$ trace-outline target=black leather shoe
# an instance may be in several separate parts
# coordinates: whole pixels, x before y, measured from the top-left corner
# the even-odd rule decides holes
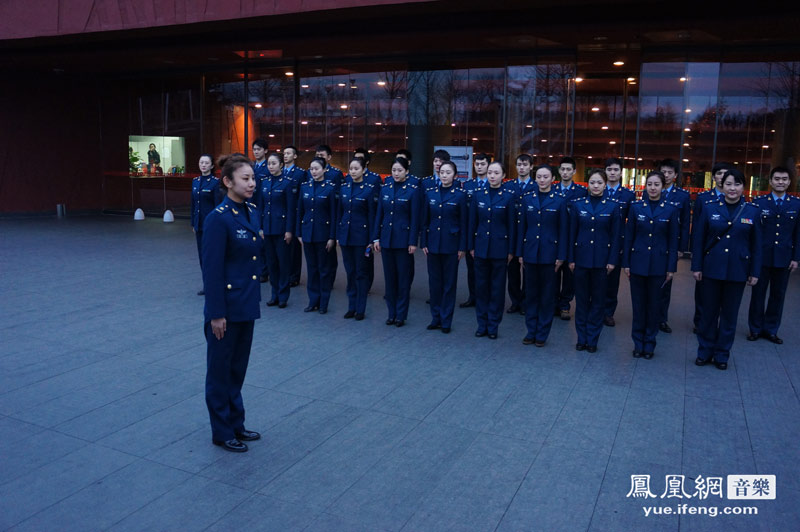
[[[291,288],[299,286],[299,281],[292,281],[289,283],[289,287]]]
[[[716,362],[715,360],[714,364],[717,369],[722,370],[726,370],[728,365],[727,364],[726,362]]]
[[[643,353],[639,351],[635,350],[634,350],[632,354],[633,358],[641,358],[643,355]]]
[[[594,353],[597,351],[597,347],[595,346],[586,346],[586,351],[590,353]]]
[[[507,313],[511,314],[516,313],[521,311],[520,306],[516,304],[512,304],[507,310]]]
[[[654,355],[654,352],[643,352],[642,355],[642,357],[648,360],[652,359]]]
[[[475,301],[471,299],[461,303],[459,306],[461,308],[465,308],[474,307],[475,305]]]
[[[265,283],[269,281],[269,276],[267,275],[262,275],[260,278],[260,283]]]
[[[279,303],[278,306],[279,309],[283,309],[287,307],[287,303],[283,302],[281,303]]]
[[[319,311],[320,314],[326,314],[327,312],[327,308],[320,308]]]
[[[534,343],[535,346],[539,348],[543,347],[545,344],[545,342],[543,341],[536,340]]]
[[[474,335],[476,336],[474,337],[484,337],[488,335],[487,331],[483,330],[477,330]]]
[[[431,323],[427,326],[427,330],[434,330],[442,328],[440,327],[442,326],[438,323]]]
[[[613,317],[612,316],[608,316],[604,318],[604,325],[610,327],[615,327],[615,321]]]
[[[659,324],[659,330],[666,333],[671,333],[672,329],[667,322],[663,322]]]
[[[449,334],[451,332],[451,328],[449,327],[442,327],[441,330],[441,332],[445,334]]]
[[[778,345],[783,344],[783,340],[776,335],[767,333],[762,331],[761,336],[771,342]]]
[[[205,294],[204,290],[201,290],[196,293],[198,294],[196,295],[201,296],[205,295]]]
[[[710,361],[706,360],[705,360],[699,357],[697,357],[695,361],[695,365],[698,366],[704,366]]]
[[[219,446],[226,450],[232,452],[241,453],[249,451],[247,445],[243,443],[237,439],[233,439],[225,441],[213,440],[212,439],[212,443],[217,446]]]
[[[693,327],[692,332],[693,334],[697,334],[697,327]]]
[[[754,341],[758,340],[759,337],[760,336],[751,332],[750,332],[746,338],[749,341]]]
[[[354,317],[356,321],[360,321],[364,320],[365,316],[364,314],[356,313]]]
[[[317,306],[307,306],[303,311],[307,313],[319,310],[319,307]]]
[[[403,327],[405,323],[404,320],[396,320],[395,323],[396,327]]]
[[[393,318],[388,318],[385,322],[386,325],[394,325],[395,323],[395,319]]]
[[[580,343],[576,344],[576,351],[583,351],[585,350],[587,346],[585,344],[581,344]]]
[[[570,310],[561,310],[559,314],[560,315],[560,319],[564,321],[569,321],[571,318],[569,311]]]
[[[534,344],[535,340],[535,338],[525,336],[522,341],[523,344],[526,345],[530,345]]]
[[[349,310],[344,314],[343,318],[345,319],[349,319],[354,318],[356,314],[355,311]]]
[[[488,336],[489,339],[493,340],[497,339],[497,333],[489,333]]]
[[[271,300],[267,301],[266,306],[269,307],[277,306],[279,304],[278,301],[279,300],[273,299],[275,300]]]
[[[255,441],[260,439],[261,437],[260,433],[253,431],[244,430],[235,434],[236,438],[241,441]]]

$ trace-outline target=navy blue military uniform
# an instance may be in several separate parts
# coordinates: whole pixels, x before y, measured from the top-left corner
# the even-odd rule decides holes
[[[191,224],[196,237],[196,242],[199,260],[202,268],[202,246],[203,222],[210,212],[222,201],[224,194],[220,187],[219,179],[212,175],[195,177],[192,181],[191,202]]]
[[[519,224],[516,255],[523,258],[524,266],[526,340],[544,343],[549,335],[553,319],[553,309],[556,304],[557,295],[556,260],[567,261],[568,223],[568,212],[566,199],[552,187],[550,193],[532,192],[523,195],[519,203]]]
[[[553,310],[558,314],[562,311],[569,311],[571,302],[575,294],[574,289],[574,273],[567,267],[561,267],[556,275],[557,290],[558,294],[557,308]],[[587,188],[572,181],[569,187],[564,187],[560,182],[554,185],[558,193],[564,196],[567,202],[568,212],[571,207],[574,200],[580,198],[585,198],[588,194]]]
[[[409,246],[416,246],[419,238],[421,193],[417,186],[406,182],[398,183],[393,180],[381,188],[378,203],[378,207],[371,239],[380,243],[385,280],[385,298],[388,310],[388,322],[404,322],[407,318],[410,295],[410,288],[413,277],[413,268],[414,256],[408,252]]]
[[[466,256],[468,291],[468,298],[464,306],[474,305],[476,299],[475,292],[475,276],[474,259],[468,252]],[[468,209],[469,209],[475,192],[487,186],[489,181],[476,178],[467,180],[462,183],[462,188],[467,195]]]
[[[474,252],[476,276],[476,315],[478,327],[475,335],[496,337],[503,314],[508,259],[514,254],[516,243],[516,198],[512,191],[499,187],[495,189],[488,185],[474,193],[470,209],[470,229],[468,247]]]
[[[572,201],[570,209],[570,245],[568,249],[568,261],[575,264],[574,276],[576,305],[575,322],[578,340],[578,344],[591,348],[596,348],[603,325],[603,316],[605,297],[607,289],[607,264],[618,266],[620,258],[619,251],[621,224],[621,210],[619,204],[612,199],[587,197]]]
[[[327,311],[333,280],[331,254],[335,254],[335,247],[328,251],[326,247],[328,240],[335,240],[336,220],[336,191],[333,184],[325,180],[319,182],[312,180],[307,181],[300,186],[297,210],[297,231],[302,240],[306,258],[307,274],[307,291],[309,299],[308,310],[317,309]]]
[[[619,251],[621,255],[624,248],[624,225],[627,219],[630,204],[636,199],[635,193],[619,184],[614,190],[607,187],[604,195],[618,202],[620,206],[620,212],[621,218]],[[618,296],[621,268],[615,268],[612,272],[608,274],[606,295],[604,305],[604,318],[613,318],[615,312],[618,304]]]
[[[665,189],[662,193],[662,199],[669,204],[674,206],[678,210],[679,224],[679,233],[678,252],[688,252],[690,249],[690,226],[691,206],[690,193],[674,185],[668,189]],[[661,290],[661,303],[660,301],[661,315],[660,322],[664,323],[668,322],[668,314],[671,298],[672,280],[668,280]]]
[[[525,309],[525,284],[522,272],[522,266],[519,262],[519,256],[516,255],[516,244],[515,242],[514,252],[514,256],[507,266],[508,270],[507,277],[508,292],[511,302],[511,309],[518,308],[522,311]],[[518,201],[522,198],[524,194],[538,190],[538,186],[533,178],[529,176],[528,180],[522,181],[517,179],[504,182],[503,186],[514,194]]]
[[[715,187],[709,190],[699,193],[695,199],[694,208],[692,212],[692,230],[690,238],[690,246],[694,250],[694,240],[696,231],[703,209],[704,205],[710,202],[717,202],[725,198]],[[700,321],[701,306],[700,304],[702,280],[695,283],[694,298],[695,308],[693,318],[693,325],[696,330],[699,327]]]
[[[336,200],[338,202],[340,190],[345,181],[343,172],[339,169],[331,165],[328,165],[324,173],[324,180],[329,183],[334,185]],[[327,255],[329,263],[330,277],[330,282],[332,287],[336,277],[338,268],[338,255],[336,250],[336,246],[334,243],[334,248]],[[334,231],[335,229],[335,217],[336,213],[334,211]],[[310,174],[308,179],[311,180]]]
[[[741,200],[735,207],[731,207],[723,200],[706,202],[694,231],[692,258],[692,272],[702,272],[702,281],[700,289],[700,323],[698,327],[698,359],[705,362],[713,359],[715,363],[727,363],[735,335],[737,317],[746,282],[749,277],[757,277],[761,274],[762,248],[761,208]]]
[[[290,250],[291,262],[289,282],[291,286],[296,285],[300,282],[302,267],[302,246],[297,238],[293,238],[290,244]],[[289,167],[284,167],[284,175],[292,180],[295,184],[295,188],[299,191],[300,185],[306,181],[307,174],[305,170],[296,165]]]
[[[458,252],[467,252],[468,208],[467,194],[454,182],[450,187],[439,186],[427,190],[424,195],[421,243],[421,247],[427,248],[427,260],[429,279],[431,325],[450,331],[455,306],[458,271]]]
[[[655,350],[658,327],[662,320],[661,300],[667,272],[676,273],[680,230],[679,213],[678,208],[667,202],[662,194],[662,199],[654,203],[647,199],[633,202],[630,207],[625,228],[624,250],[621,267],[630,269],[630,286],[632,305],[632,333],[635,355],[645,354],[646,358],[651,358]]]
[[[275,304],[285,305],[289,296],[289,280],[291,265],[291,247],[285,240],[285,233],[295,234],[297,184],[282,173],[277,176],[269,175],[262,180],[261,185],[262,209],[261,208],[262,226],[265,237],[266,260],[272,291],[270,303]]]
[[[756,199],[752,202],[761,210],[761,217],[763,238],[762,257],[762,268],[757,283],[752,289],[748,321],[751,335],[772,337],[776,336],[781,320],[790,271],[789,267],[791,261],[800,261],[800,199],[785,194],[782,199],[770,194]],[[769,288],[769,299],[765,309],[765,299]]]
[[[341,189],[338,211],[337,237],[341,250],[347,278],[346,291],[348,299],[348,311],[364,316],[369,286],[369,266],[366,255],[367,248],[371,243],[371,234],[377,208],[377,187],[363,180],[357,184],[350,179]]]
[[[205,393],[212,431],[212,439],[216,442],[226,442],[244,431],[245,414],[241,392],[249,360],[255,319],[260,317],[260,286],[259,277],[261,266],[258,256],[263,246],[258,227],[258,213],[254,204],[239,204],[227,197],[206,218],[203,229],[203,274],[205,297],[205,334],[207,342],[207,371]],[[226,330],[222,339],[218,340],[214,335],[210,321],[221,318],[226,318]]]

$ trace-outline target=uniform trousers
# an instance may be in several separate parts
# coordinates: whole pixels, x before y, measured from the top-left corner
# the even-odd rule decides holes
[[[701,304],[700,304],[702,289],[702,281],[696,281],[694,291],[694,300],[695,308],[693,318],[693,325],[696,330],[700,327],[701,319]]]
[[[337,274],[338,266],[338,258],[337,247],[338,247],[334,242],[334,246],[331,252],[328,256],[330,277],[330,283],[331,289],[334,283]]]
[[[541,342],[545,342],[549,335],[553,320],[553,310],[557,302],[557,275],[554,264],[537,264],[525,262],[524,267],[525,307],[525,319],[527,330],[527,336]],[[565,264],[562,268],[566,268]]]
[[[430,309],[433,323],[438,324],[445,328],[451,328],[456,298],[458,270],[458,256],[454,253],[444,254],[428,252],[427,258],[430,298]]]
[[[701,308],[700,313],[700,323],[698,327],[698,358],[707,361],[713,358],[717,362],[727,362],[735,336],[738,313],[746,282],[720,280],[704,277],[701,284],[700,291]]]
[[[646,276],[631,274],[630,279],[630,287],[632,306],[632,335],[635,351],[654,353],[659,324],[663,321],[662,301],[663,295],[663,286],[666,275]]]
[[[475,256],[476,290],[476,314],[478,326],[478,331],[490,334],[497,334],[498,328],[503,316],[505,300],[505,287],[508,268],[506,259],[486,259]]]
[[[660,314],[659,323],[664,322],[668,322],[668,314],[669,308],[671,301],[671,296],[672,280],[670,280],[661,288],[660,293]]]
[[[204,329],[207,342],[207,371],[205,389],[205,396],[212,429],[212,439],[216,441],[225,441],[235,438],[235,434],[244,430],[245,414],[241,392],[249,360],[253,335],[254,321],[238,322],[227,321],[223,338],[219,341],[213,334],[210,322],[206,322]]]
[[[475,301],[475,272],[474,259],[468,252],[465,257],[467,270],[468,294],[468,301],[473,302]]]
[[[326,249],[326,241],[320,242],[304,242],[303,245],[306,257],[307,275],[307,290],[310,307],[318,306],[322,309],[327,309],[332,287],[331,270],[330,271],[331,261],[330,255],[336,253],[335,248],[329,252]]]
[[[522,266],[519,262],[519,257],[513,257],[507,266],[508,292],[512,305],[524,307],[525,297],[525,286],[524,277],[522,273]]]
[[[195,234],[196,238],[196,242],[199,259],[200,264],[202,270],[202,231],[196,231]]]
[[[577,343],[596,347],[603,327],[603,319],[605,298],[607,289],[607,280],[608,276],[605,267],[599,268],[587,268],[576,266],[574,272],[574,286],[576,303],[575,312],[575,321],[577,336]]]
[[[604,317],[613,317],[618,305],[618,293],[620,281],[621,267],[616,267],[612,272],[607,275],[607,283],[604,306]]]
[[[367,258],[365,255],[366,270],[368,278],[367,293],[371,290],[374,280],[374,253],[372,251]],[[364,246],[365,249],[361,251],[365,251],[366,246]]]
[[[382,259],[385,279],[385,299],[387,306],[389,319],[406,321],[408,312],[411,286],[413,273],[414,255],[409,253],[407,248],[381,248]]]
[[[341,246],[341,251],[347,279],[346,292],[348,299],[348,310],[361,314],[365,313],[367,298],[367,294],[369,289],[368,260],[365,256],[366,245]]]
[[[287,303],[290,291],[289,288],[289,281],[291,262],[291,246],[285,242],[284,235],[265,235],[264,240],[264,247],[266,258],[267,268],[272,291],[270,299],[283,303]]]
[[[752,289],[749,311],[748,323],[750,332],[757,335],[761,333],[776,335],[780,325],[790,272],[788,268],[763,267],[757,283]],[[769,290],[769,298],[765,308],[765,299]]]
[[[290,284],[300,283],[302,264],[302,246],[297,238],[293,238],[290,244],[291,252],[290,250],[291,260],[290,276],[289,280]]]
[[[558,270],[556,278],[558,291],[558,304],[555,310],[562,311],[569,311],[571,302],[575,295],[574,274],[566,265]]]

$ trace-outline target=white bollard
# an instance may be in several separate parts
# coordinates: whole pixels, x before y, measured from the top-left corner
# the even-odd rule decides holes
[[[144,220],[145,216],[144,211],[140,208],[139,208],[135,211],[134,216],[134,220],[138,221],[140,220]]]
[[[163,216],[163,222],[166,223],[170,223],[174,222],[174,216],[171,210],[166,210]]]

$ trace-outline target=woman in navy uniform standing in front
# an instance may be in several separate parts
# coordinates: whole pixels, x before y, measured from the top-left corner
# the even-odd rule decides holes
[[[704,203],[703,209],[694,231],[692,257],[692,271],[696,280],[700,282],[700,323],[697,330],[699,346],[695,365],[702,366],[712,361],[718,369],[725,371],[735,336],[737,319],[745,285],[754,286],[761,272],[762,252],[761,209],[742,198],[745,181],[744,175],[737,169],[728,169],[722,179],[723,200]]]
[[[557,273],[567,259],[568,216],[567,201],[553,186],[553,169],[548,165],[543,165],[535,169],[534,177],[538,191],[533,191],[523,195],[519,202],[519,224],[516,256],[524,267],[525,285],[525,317],[527,332],[522,342],[526,345],[534,344],[538,347],[543,347],[549,335],[553,319],[553,309],[557,303]]]
[[[632,304],[632,337],[634,344],[633,357],[651,359],[654,355],[656,338],[663,315],[662,306],[662,288],[672,280],[677,268],[677,258],[680,233],[680,211],[662,196],[666,182],[663,173],[653,171],[647,175],[645,185],[645,199],[631,203],[626,223],[622,267],[629,278]]]
[[[332,262],[328,254],[335,253],[336,213],[336,192],[334,184],[325,179],[325,169],[327,161],[316,156],[309,165],[308,172],[312,178],[301,185],[297,209],[297,221],[298,233],[305,252],[307,269],[307,288],[309,303],[304,312],[318,311],[322,314],[326,314],[333,282],[332,275]]]
[[[200,264],[202,269],[202,248],[203,222],[208,215],[222,199],[223,194],[219,186],[219,179],[213,175],[214,164],[211,154],[204,154],[200,156],[198,164],[201,175],[192,179],[191,206],[191,224],[196,237],[196,243]],[[200,290],[197,294],[204,295],[204,291]]]
[[[603,327],[603,315],[608,274],[618,266],[621,223],[621,209],[615,200],[604,197],[607,178],[604,170],[592,170],[587,184],[589,196],[572,201],[570,212],[570,245],[568,249],[569,269],[574,272],[574,280],[576,304],[575,321],[577,336],[576,350],[596,353],[599,337]]]
[[[475,336],[496,339],[503,314],[508,263],[513,258],[516,245],[516,198],[512,191],[504,188],[502,184],[506,174],[502,163],[495,161],[490,164],[487,173],[489,185],[475,192],[470,207],[470,231],[468,237],[468,246],[475,261],[476,291],[476,316],[478,324]]]
[[[392,180],[381,188],[373,234],[373,244],[375,251],[381,252],[385,279],[385,295],[388,311],[387,325],[403,326],[407,318],[413,269],[414,255],[418,244],[421,193],[417,186],[407,182],[410,163],[405,158],[397,157],[392,164]]]
[[[365,182],[366,163],[364,158],[354,157],[349,164],[349,175],[341,189],[337,221],[337,238],[341,251],[347,279],[346,291],[348,299],[348,310],[344,315],[345,319],[354,318],[359,321],[364,319],[369,285],[369,263],[367,256],[371,250],[370,233],[374,224],[378,189],[377,185]]]
[[[205,335],[207,342],[207,369],[205,393],[212,431],[212,443],[232,452],[244,452],[249,449],[244,442],[258,440],[261,434],[244,429],[245,415],[241,391],[248,365],[253,336],[254,320],[260,317],[260,286],[259,277],[261,266],[259,258],[263,240],[259,227],[259,214],[255,206],[247,202],[253,195],[256,185],[250,160],[244,156],[235,155],[221,158],[222,183],[227,191],[226,197],[209,215],[204,221],[202,249],[205,298]]]
[[[439,185],[427,190],[424,195],[421,246],[427,258],[432,321],[426,329],[430,330],[441,329],[443,333],[450,333],[455,305],[459,261],[464,257],[467,247],[468,215],[468,205],[467,194],[454,183],[457,170],[455,163],[446,160],[439,167]]]
[[[271,297],[265,305],[285,308],[290,294],[289,281],[291,262],[290,245],[295,231],[296,215],[296,200],[297,186],[294,181],[284,174],[282,156],[276,152],[268,156],[266,161],[268,173],[260,182],[261,192],[261,201],[262,227],[264,234],[266,263],[272,291]]]

